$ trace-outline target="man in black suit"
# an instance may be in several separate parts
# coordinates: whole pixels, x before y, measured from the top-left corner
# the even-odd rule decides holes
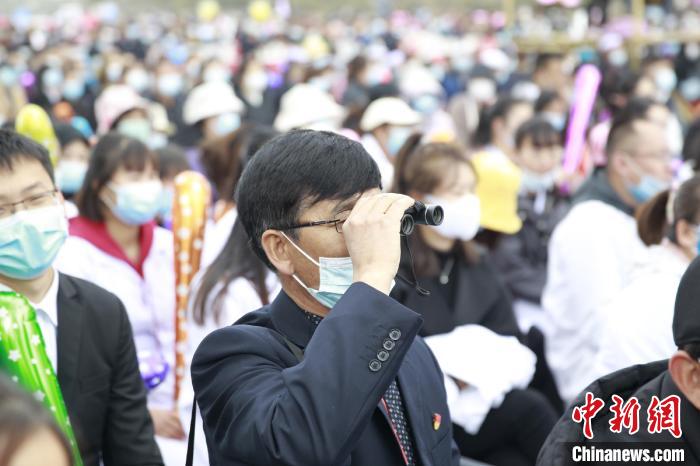
[[[39,326],[42,332],[48,357],[54,367],[85,466],[112,465],[163,465],[161,455],[155,442],[152,422],[146,406],[146,390],[140,376],[130,324],[124,307],[116,296],[88,282],[57,273],[51,265],[67,234],[67,223],[62,198],[54,183],[52,165],[45,149],[32,141],[9,130],[0,130],[0,265],[0,288],[9,288],[24,295],[35,307]]]
[[[417,335],[423,318],[389,297],[400,259],[400,223],[404,211],[415,203],[409,196],[381,193],[379,168],[359,143],[329,132],[293,131],[266,143],[249,163],[238,185],[237,212],[256,254],[278,275],[283,290],[271,304],[242,318],[237,324],[212,333],[200,344],[192,363],[193,387],[202,415],[212,465],[381,466],[405,465],[442,466],[459,464],[459,454],[454,444],[441,371],[428,348]]]

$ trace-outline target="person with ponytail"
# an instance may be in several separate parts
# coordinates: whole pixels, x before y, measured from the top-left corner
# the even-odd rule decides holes
[[[700,176],[696,175],[682,184],[675,193],[669,190],[662,191],[640,208],[637,214],[638,233],[643,242],[650,247],[646,258],[635,266],[632,281],[602,310],[606,318],[601,332],[599,348],[594,363],[590,380],[629,366],[668,358],[677,350],[671,330],[677,289],[682,276],[690,263],[698,254],[700,243]]]
[[[393,192],[405,194],[425,203],[441,205],[446,213],[440,226],[417,226],[413,234],[407,238],[409,248],[405,248],[398,274],[403,277],[413,276],[412,261],[418,286],[409,286],[402,280],[397,282],[391,294],[396,300],[423,316],[421,333],[434,351],[438,361],[448,375],[445,380],[449,400],[455,400],[450,409],[454,423],[454,436],[462,455],[497,466],[534,464],[538,451],[558,417],[556,409],[561,407],[551,373],[547,377],[542,348],[536,350],[527,336],[522,336],[518,328],[508,293],[484,252],[472,240],[479,228],[480,208],[475,192],[477,181],[475,169],[462,148],[454,144],[440,143],[421,144],[422,134],[413,134],[400,150],[396,161]],[[483,399],[466,401],[472,380],[456,378],[449,370],[455,358],[477,357],[481,359],[502,353],[502,349],[511,349],[516,356],[485,376],[491,380],[522,371],[519,354],[526,353],[534,373],[522,383],[495,385],[513,387],[504,389],[500,402]],[[431,344],[431,338],[447,338],[454,336],[452,349],[445,354]],[[475,421],[473,416],[460,416],[460,406],[482,411],[485,417]],[[484,339],[461,338],[455,333],[464,329]]]

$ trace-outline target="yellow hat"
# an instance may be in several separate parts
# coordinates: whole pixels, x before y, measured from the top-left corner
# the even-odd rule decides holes
[[[521,173],[518,167],[504,155],[496,152],[484,151],[474,155],[472,159],[475,166],[478,179],[476,192],[481,204],[481,219],[480,223],[483,228],[507,234],[513,234],[519,231],[522,226],[522,222],[518,215],[518,196],[521,180]]]

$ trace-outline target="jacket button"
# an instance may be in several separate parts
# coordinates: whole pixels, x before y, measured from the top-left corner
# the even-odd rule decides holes
[[[373,359],[369,364],[369,368],[372,372],[376,372],[380,370],[382,366],[381,362],[377,360]]]
[[[377,359],[382,362],[385,362],[390,357],[389,352],[382,350],[380,350],[377,354]]]
[[[389,333],[389,337],[391,340],[398,341],[401,336],[401,331],[397,329],[392,329]]]
[[[390,339],[386,339],[383,343],[383,348],[388,351],[390,351],[395,347],[395,343],[394,341]]]

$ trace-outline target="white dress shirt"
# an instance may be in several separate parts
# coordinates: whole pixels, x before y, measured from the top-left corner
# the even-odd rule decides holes
[[[52,365],[55,374],[57,374],[57,328],[58,324],[57,311],[57,299],[59,284],[59,275],[57,271],[53,269],[53,279],[49,288],[39,303],[29,302],[36,311],[36,316],[43,338],[47,355]],[[0,291],[7,290],[16,291],[0,283]]]

